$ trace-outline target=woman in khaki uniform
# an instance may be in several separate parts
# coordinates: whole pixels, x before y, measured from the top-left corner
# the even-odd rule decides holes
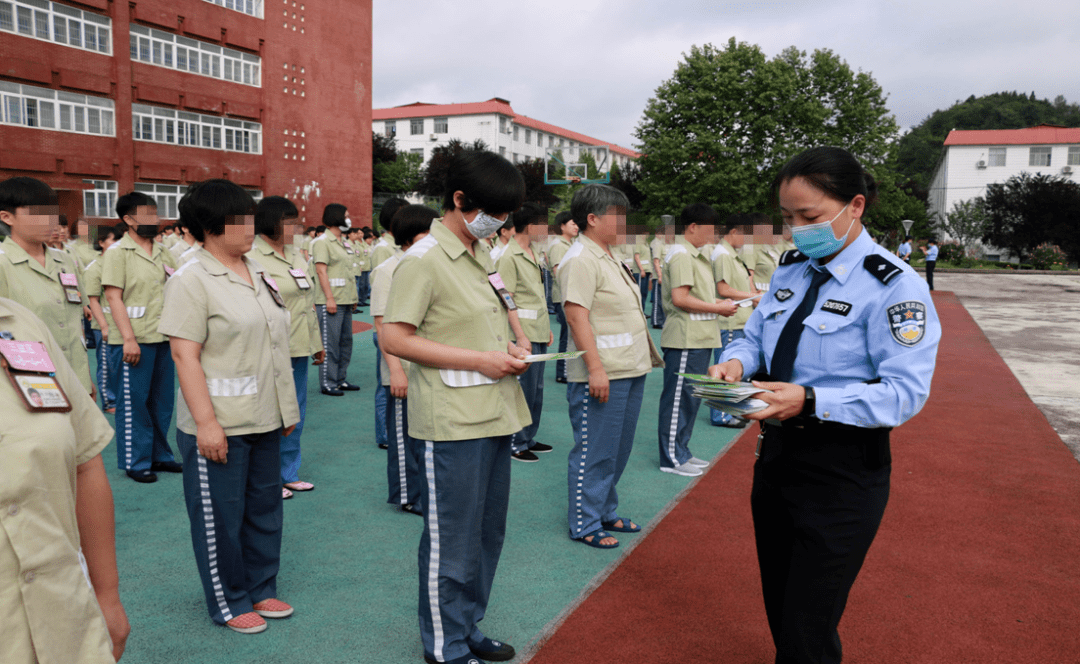
[[[353,344],[352,333],[352,315],[358,301],[353,268],[353,257],[345,246],[343,234],[348,227],[346,207],[340,204],[328,204],[324,210],[323,222],[326,226],[326,232],[311,243],[310,250],[318,277],[318,286],[315,304],[322,335],[322,342],[326,352],[326,361],[320,365],[320,384],[322,395],[341,396],[347,391],[359,391],[359,386],[346,382],[347,370],[351,360]]]
[[[306,414],[308,375],[308,358],[313,356],[316,366],[324,361],[325,353],[314,311],[315,285],[307,271],[307,262],[296,247],[286,241],[294,237],[298,210],[292,202],[282,197],[274,196],[262,199],[257,206],[255,216],[255,231],[257,235],[248,257],[261,265],[274,280],[291,316],[289,346],[293,376],[301,419],[293,432],[282,439],[280,451],[283,498],[290,498],[293,491],[310,491],[315,487],[311,482],[300,481],[298,473],[301,463],[300,441]]]
[[[91,329],[95,344],[97,367],[96,378],[98,391],[101,396],[103,409],[108,413],[115,413],[116,396],[110,379],[107,343],[110,331],[115,325],[111,317],[111,309],[104,297],[101,281],[103,263],[100,256],[88,264],[83,276],[83,280],[91,312]],[[126,224],[118,227],[102,228],[98,243],[103,253],[126,233]]]
[[[110,664],[122,655],[130,627],[119,597],[115,551],[113,499],[100,453],[113,437],[111,427],[85,391],[47,326],[27,308],[9,299],[0,299],[0,353],[8,358],[10,350],[2,345],[17,342],[41,342],[55,369],[55,380],[66,394],[71,412],[32,412],[29,402],[7,377],[0,374],[0,472],[0,564],[0,660],[6,664],[33,664],[37,662],[67,662],[83,664]]]
[[[205,245],[167,282],[159,331],[169,337],[181,390],[177,411],[177,444],[183,456],[184,489],[195,555],[211,619],[243,634],[266,630],[265,617],[279,618],[291,615],[293,608],[275,597],[283,520],[279,451],[281,436],[290,434],[300,419],[289,355],[289,314],[274,279],[246,256],[254,240],[254,201],[240,186],[225,180],[211,180],[193,186],[179,203],[180,216],[191,233]]]
[[[618,547],[618,540],[604,531],[639,532],[640,526],[617,514],[618,495],[615,489],[628,460],[632,448],[647,374],[662,362],[648,332],[636,280],[625,266],[611,255],[611,248],[625,232],[625,213],[630,204],[623,193],[606,185],[590,184],[576,191],[570,207],[575,222],[582,230],[576,242],[563,257],[557,272],[566,317],[573,337],[568,349],[586,351],[582,357],[567,362],[568,378],[567,396],[575,444],[568,457],[569,529],[570,538],[598,548]]]

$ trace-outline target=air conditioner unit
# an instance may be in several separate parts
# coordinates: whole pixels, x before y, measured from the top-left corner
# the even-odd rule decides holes
[[[976,164],[976,168],[981,169],[985,169],[987,166],[985,161],[983,160],[978,160]]]
[[[429,139],[432,141],[436,141],[437,139],[437,135],[433,133],[429,135]]]
[[[1062,167],[1061,172],[1062,174],[1069,175],[1073,173],[1073,170],[1071,166],[1065,165],[1067,166]]]

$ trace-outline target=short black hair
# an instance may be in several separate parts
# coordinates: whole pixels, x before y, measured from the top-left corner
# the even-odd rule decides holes
[[[778,198],[779,189],[781,185],[797,177],[802,177],[810,184],[831,198],[842,203],[849,203],[858,195],[864,195],[867,209],[877,200],[878,188],[875,180],[851,153],[839,147],[816,147],[801,152],[784,165],[772,183],[773,198]]]
[[[426,205],[413,204],[400,207],[390,222],[393,229],[394,241],[400,248],[412,243],[418,234],[430,231],[431,224],[439,216],[437,212]]]
[[[506,231],[515,230],[516,226],[514,220],[514,214],[511,214],[497,231],[497,236],[502,237],[503,232]]]
[[[306,234],[314,232],[317,230],[315,226],[308,226],[304,229],[304,233]]]
[[[399,209],[409,205],[407,201],[398,197],[393,197],[382,204],[379,215],[379,227],[385,232],[393,233],[392,223],[394,217]]]
[[[123,221],[124,217],[136,213],[138,207],[145,206],[157,209],[157,202],[151,197],[144,193],[133,191],[118,198],[115,209],[119,219]]]
[[[727,216],[723,222],[723,231],[725,236],[736,230],[745,232],[747,226],[753,223],[752,216],[747,214],[734,213]]]
[[[557,214],[555,218],[555,222],[560,232],[561,233],[565,224],[573,220],[572,215],[569,211],[562,211]]]
[[[197,241],[204,242],[207,235],[218,236],[223,234],[225,228],[235,217],[251,215],[255,212],[256,204],[250,194],[238,185],[226,179],[212,179],[191,185],[179,202],[178,206],[181,222]]]
[[[375,235],[371,228],[367,226],[361,228],[363,237],[366,241],[366,239],[375,237]]]
[[[328,228],[324,225],[320,225],[314,228],[315,232],[318,234],[324,233],[327,229]]]
[[[608,213],[609,209],[613,207],[625,213],[629,210],[630,205],[627,196],[620,190],[608,185],[591,183],[586,185],[575,191],[571,203],[571,212],[573,219],[583,232],[588,226],[587,219],[590,214],[601,216]]]
[[[120,240],[126,232],[126,224],[118,224],[113,226],[102,226],[98,227],[96,237],[93,243],[93,248],[97,251],[102,251],[103,249],[100,242],[110,236],[116,241]]]
[[[347,209],[345,205],[337,203],[332,203],[325,206],[322,217],[322,221],[324,226],[344,227]]]
[[[0,183],[0,211],[4,211],[14,214],[17,208],[36,206],[58,206],[58,197],[54,190],[47,184],[35,178],[21,176],[7,179]]]
[[[679,216],[678,221],[674,224],[676,232],[684,232],[688,226],[692,224],[716,226],[720,221],[719,215],[713,207],[705,203],[698,202],[690,204],[684,207]]]
[[[530,225],[540,223],[547,224],[548,216],[547,209],[539,204],[534,202],[525,202],[518,211],[513,214],[513,222],[516,232],[521,232]]]
[[[465,150],[455,156],[448,167],[442,208],[447,211],[456,209],[454,193],[460,190],[464,195],[462,211],[469,212],[479,209],[492,216],[513,212],[521,206],[525,196],[525,185],[523,177],[517,167],[501,156],[487,150]]]
[[[292,201],[280,196],[271,196],[262,199],[256,206],[255,213],[255,233],[269,237],[276,240],[281,237],[283,230],[283,219],[298,217],[298,209]]]

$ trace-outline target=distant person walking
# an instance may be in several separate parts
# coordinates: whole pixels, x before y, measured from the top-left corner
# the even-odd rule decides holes
[[[926,280],[930,291],[934,291],[933,281],[933,277],[939,251],[938,242],[931,238],[928,242],[928,247],[923,248],[926,257],[925,260]]]

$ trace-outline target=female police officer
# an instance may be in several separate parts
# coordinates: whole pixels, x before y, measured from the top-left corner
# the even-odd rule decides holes
[[[748,417],[763,421],[751,500],[765,607],[779,662],[841,662],[841,648],[837,627],[850,590],[881,521],[888,498],[891,463],[888,432],[917,414],[928,398],[941,330],[926,284],[913,271],[873,242],[860,220],[876,196],[876,184],[852,155],[842,149],[825,147],[804,151],[784,166],[774,182],[783,218],[791,226],[797,251],[785,252],[772,279],[771,289],[745,326],[745,336],[724,349],[722,363],[710,368],[711,375],[733,381],[767,370],[773,381],[755,383],[768,391],[756,395],[770,406]]]

